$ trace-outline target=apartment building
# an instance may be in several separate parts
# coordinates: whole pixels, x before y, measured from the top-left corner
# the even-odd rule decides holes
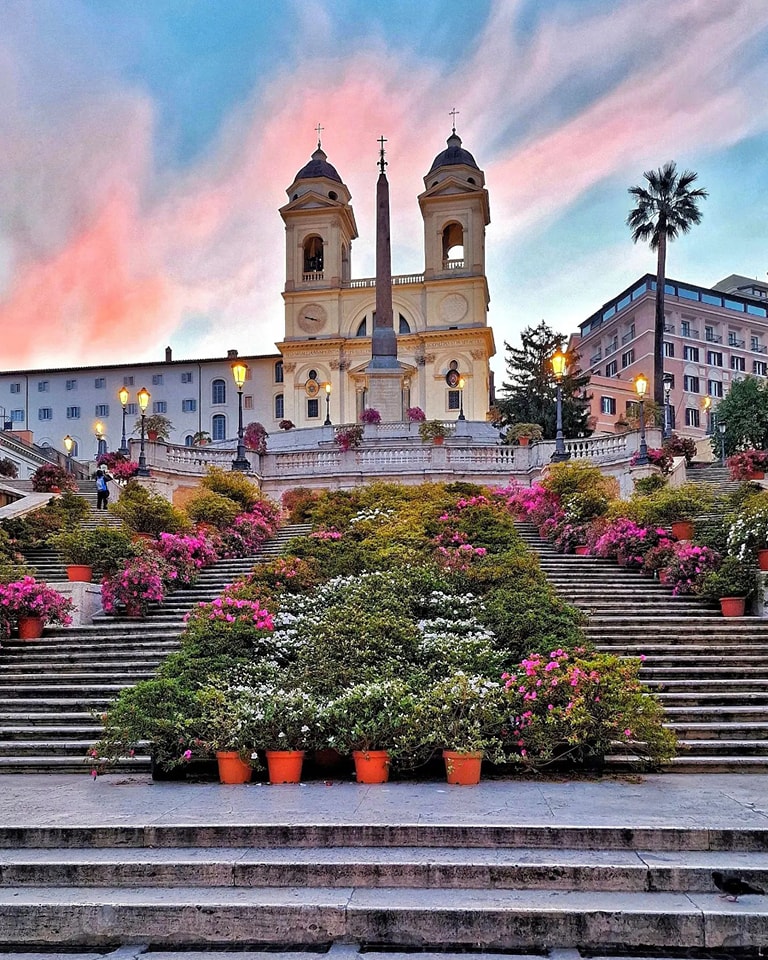
[[[671,377],[670,401],[675,429],[688,436],[701,437],[712,431],[718,403],[733,382],[749,374],[768,378],[768,284],[733,274],[709,289],[669,279],[665,283],[665,373]],[[649,395],[653,394],[653,360],[656,282],[655,275],[647,274],[608,302],[582,324],[570,343],[580,354],[582,368],[593,375],[591,413],[596,429],[615,429],[616,422],[636,413],[636,402],[627,388],[640,372],[649,378]]]

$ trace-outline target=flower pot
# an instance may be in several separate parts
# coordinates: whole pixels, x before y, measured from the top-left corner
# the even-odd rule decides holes
[[[435,436],[433,439],[433,444],[436,445],[443,445],[444,441],[444,437],[442,436]]]
[[[765,470],[752,470],[747,473],[746,479],[751,480],[757,480],[765,478]]]
[[[759,569],[762,571],[768,571],[768,549],[763,549],[757,551]]]
[[[147,439],[151,442],[156,442],[158,438],[158,431],[148,430],[147,433]]]
[[[18,616],[18,626],[19,638],[23,640],[31,640],[40,638],[43,635],[44,621],[42,617],[28,616]]]
[[[135,603],[137,604],[126,604],[124,611],[124,617],[131,619],[143,619],[143,612],[141,604]]]
[[[273,784],[292,783],[299,783],[301,779],[302,766],[304,757],[304,751],[298,750],[288,750],[284,751],[272,750],[266,750],[269,782]]]
[[[678,540],[691,540],[693,536],[693,521],[676,521],[671,524],[671,531],[674,537]]]
[[[574,551],[575,555],[580,556],[588,556],[588,546],[576,546]]]
[[[240,784],[249,782],[252,774],[252,769],[250,765],[242,760],[238,752],[234,751],[217,751],[216,756],[218,764],[220,783],[227,784]]]
[[[720,599],[721,612],[724,617],[743,617],[745,613],[745,598],[726,597]]]
[[[374,750],[370,751],[353,751],[353,757],[355,765],[357,783],[372,784],[384,783],[388,781],[390,761],[388,751],[384,750]]]
[[[90,565],[76,564],[72,564],[66,566],[68,580],[74,582],[92,582],[93,574],[93,569]]]
[[[665,570],[661,569],[658,572],[658,578],[660,583],[665,584],[669,583],[669,574]]]
[[[523,446],[528,446],[530,441],[530,438],[526,436],[522,436],[518,438],[518,445]]]
[[[483,752],[466,752],[443,750],[443,757],[445,762],[447,783],[458,785],[476,785],[480,781]]]

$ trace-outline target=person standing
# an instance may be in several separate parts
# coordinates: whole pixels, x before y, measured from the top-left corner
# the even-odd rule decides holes
[[[106,510],[108,505],[109,493],[107,482],[104,474],[100,469],[96,473],[96,479],[97,501],[96,509],[98,510],[102,509]]]

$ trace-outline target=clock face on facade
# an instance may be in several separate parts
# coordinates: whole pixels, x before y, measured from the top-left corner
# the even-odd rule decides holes
[[[323,329],[327,321],[327,314],[325,309],[319,304],[312,303],[306,305],[300,309],[297,320],[298,326],[305,332],[311,335],[314,335]]]
[[[467,314],[469,306],[467,299],[461,294],[453,293],[444,297],[439,306],[439,311],[442,322],[449,324],[459,323]]]

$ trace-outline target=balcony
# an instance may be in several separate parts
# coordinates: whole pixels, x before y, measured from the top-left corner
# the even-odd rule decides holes
[[[665,333],[674,334],[675,332],[675,328],[673,324],[665,324],[664,327],[664,331]]]
[[[681,327],[681,336],[686,337],[692,339],[700,339],[700,331],[685,327]]]
[[[721,344],[723,340],[722,336],[707,331],[706,338],[706,342],[712,343],[716,343]]]
[[[324,273],[321,271],[315,271],[311,272],[307,272],[303,273],[302,278],[303,282],[308,283],[319,282],[324,279]]]
[[[745,339],[740,339],[734,335],[729,335],[728,342],[729,347],[735,347],[741,349],[745,347]]]
[[[631,329],[621,337],[621,342],[623,346],[635,338],[635,330]]]
[[[759,344],[755,344],[753,343],[751,347],[751,351],[761,354],[765,354],[768,353],[768,346]]]
[[[465,265],[465,262],[463,258],[458,259],[443,259],[443,270],[457,270],[464,269]]]
[[[602,359],[602,350],[598,350],[597,352],[593,354],[590,358],[590,366],[594,365]]]

